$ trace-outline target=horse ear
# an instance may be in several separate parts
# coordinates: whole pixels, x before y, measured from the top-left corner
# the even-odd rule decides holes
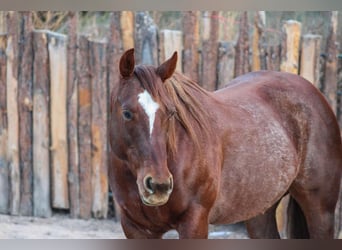
[[[157,73],[161,78],[162,81],[164,82],[164,81],[172,76],[176,68],[177,62],[177,52],[174,52],[171,58],[166,61],[157,68]]]
[[[125,78],[128,77],[132,76],[134,69],[135,64],[134,53],[134,48],[128,50],[121,56],[119,65],[120,71],[121,76]]]

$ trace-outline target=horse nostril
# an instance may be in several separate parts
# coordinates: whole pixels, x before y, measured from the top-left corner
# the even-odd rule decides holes
[[[147,191],[151,194],[155,193],[154,192],[154,190],[153,186],[154,186],[152,181],[152,177],[150,176],[146,176],[144,179],[144,184]]]

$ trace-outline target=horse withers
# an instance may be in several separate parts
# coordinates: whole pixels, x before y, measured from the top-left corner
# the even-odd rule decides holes
[[[115,199],[121,210],[121,224],[127,238],[161,238],[167,230],[175,229],[181,238],[208,238],[208,224],[226,224],[245,221],[249,235],[253,238],[279,238],[275,215],[277,205],[284,195],[290,194],[289,217],[290,226],[289,238],[334,238],[334,212],[339,193],[342,167],[342,149],[340,131],[333,112],[322,95],[311,83],[294,74],[266,71],[248,73],[233,80],[228,87],[215,92],[208,92],[182,74],[176,72],[177,53],[158,67],[135,65],[133,48],[122,55],[119,66],[121,77],[119,84],[112,90],[110,109],[110,123],[111,165],[109,169],[109,178]]]

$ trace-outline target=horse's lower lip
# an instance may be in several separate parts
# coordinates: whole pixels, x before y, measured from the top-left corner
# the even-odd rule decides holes
[[[169,199],[169,197],[166,197],[168,198],[162,200],[162,201],[155,202],[151,202],[146,199],[143,195],[141,195],[141,199],[144,205],[151,206],[160,206],[166,204]]]

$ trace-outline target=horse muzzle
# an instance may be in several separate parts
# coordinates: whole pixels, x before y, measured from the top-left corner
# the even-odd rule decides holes
[[[140,196],[143,203],[148,206],[159,206],[164,205],[168,201],[173,189],[173,179],[172,175],[164,181],[160,181],[156,179],[149,175],[148,175],[144,177],[143,182],[143,188],[139,188]]]

